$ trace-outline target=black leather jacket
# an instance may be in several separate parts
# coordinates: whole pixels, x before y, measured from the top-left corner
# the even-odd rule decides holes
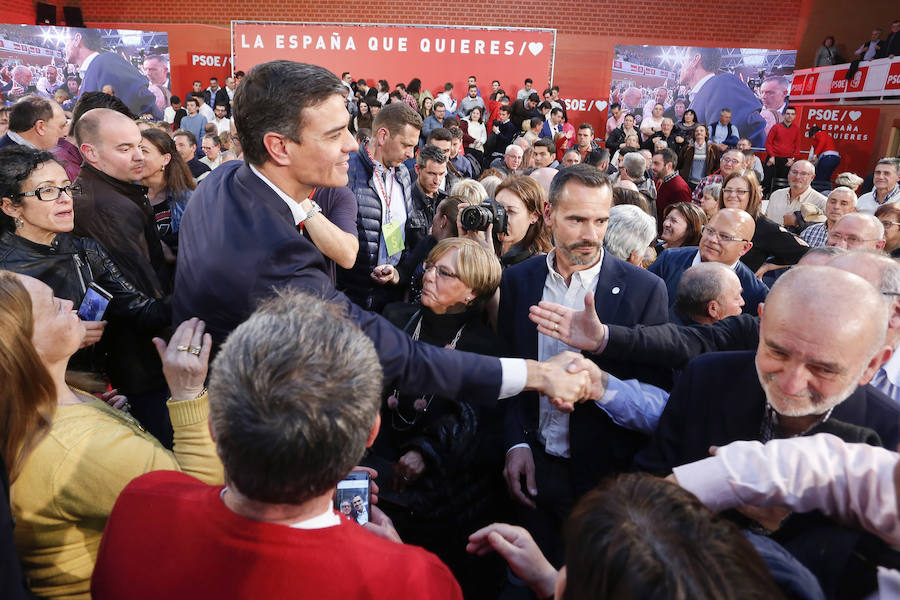
[[[146,296],[125,279],[99,242],[90,238],[80,238],[67,233],[58,234],[50,245],[38,244],[5,231],[0,237],[0,268],[36,278],[48,285],[57,297],[71,300],[77,309],[83,298],[88,284],[94,281],[113,296],[104,317],[109,323],[100,344],[79,351],[70,362],[70,369],[103,372],[107,367],[114,385],[124,391],[144,391],[149,381],[161,376],[158,357],[147,365],[148,349],[156,353],[148,339],[171,323],[171,308],[168,298],[160,300]],[[150,348],[137,348],[138,343]]]

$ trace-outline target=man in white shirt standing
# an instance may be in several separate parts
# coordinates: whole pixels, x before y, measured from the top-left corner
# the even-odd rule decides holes
[[[900,159],[885,157],[877,162],[873,175],[874,188],[869,192],[861,196],[858,201],[857,210],[872,215],[878,207],[885,204],[900,201]]]
[[[801,204],[808,202],[814,204],[825,212],[826,198],[810,186],[815,176],[815,168],[809,161],[801,160],[793,163],[788,173],[789,187],[777,190],[772,193],[765,213],[767,217],[776,223],[791,226],[796,226],[796,220],[793,213],[800,209]]]
[[[230,120],[227,116],[227,107],[221,104],[217,104],[214,110],[214,118],[211,122],[215,124],[217,129],[217,134],[221,135],[226,132],[230,132]]]

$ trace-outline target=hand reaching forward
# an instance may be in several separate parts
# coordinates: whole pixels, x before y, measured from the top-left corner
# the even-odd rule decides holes
[[[466,549],[470,553],[482,556],[493,550],[499,553],[506,561],[513,572],[527,584],[539,598],[547,598],[553,595],[558,572],[546,559],[529,533],[523,528],[502,523],[494,523],[477,531],[470,536]]]
[[[585,360],[581,355],[573,352],[563,352],[544,362],[527,361],[528,373],[525,389],[537,391],[546,396],[557,409],[563,412],[573,412],[575,403],[584,401],[590,398],[592,392],[591,378],[583,365]]]
[[[538,332],[559,340],[568,345],[581,350],[592,352],[596,351],[606,338],[606,328],[600,321],[595,308],[593,292],[588,292],[584,299],[585,308],[580,311],[551,302],[543,301],[529,309],[529,319],[538,325]]]

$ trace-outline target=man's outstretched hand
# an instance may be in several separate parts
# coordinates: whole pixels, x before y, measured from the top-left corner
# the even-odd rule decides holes
[[[594,352],[604,342],[606,335],[606,329],[599,319],[595,308],[593,292],[588,292],[584,299],[585,308],[580,311],[551,302],[543,301],[529,309],[529,317],[531,321],[538,325],[537,329],[539,333],[555,338],[572,347],[585,351]]]

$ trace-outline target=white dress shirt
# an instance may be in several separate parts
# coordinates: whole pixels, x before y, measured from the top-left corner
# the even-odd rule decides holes
[[[548,274],[545,279],[542,300],[552,302],[578,310],[583,309],[585,293],[595,291],[603,260],[603,250],[596,264],[587,269],[574,272],[568,285],[555,268],[556,248],[547,255]],[[542,395],[539,401],[539,417],[538,436],[548,454],[566,458],[570,457],[569,426],[569,414],[561,412],[552,405],[547,397]],[[550,336],[538,334],[538,360],[545,361],[564,351],[580,351]]]
[[[777,224],[782,225],[784,221],[784,216],[795,211],[800,210],[801,203],[810,203],[814,204],[824,211],[827,201],[826,197],[811,187],[794,199],[790,197],[791,187],[776,190],[772,193],[765,211],[766,216]]]

